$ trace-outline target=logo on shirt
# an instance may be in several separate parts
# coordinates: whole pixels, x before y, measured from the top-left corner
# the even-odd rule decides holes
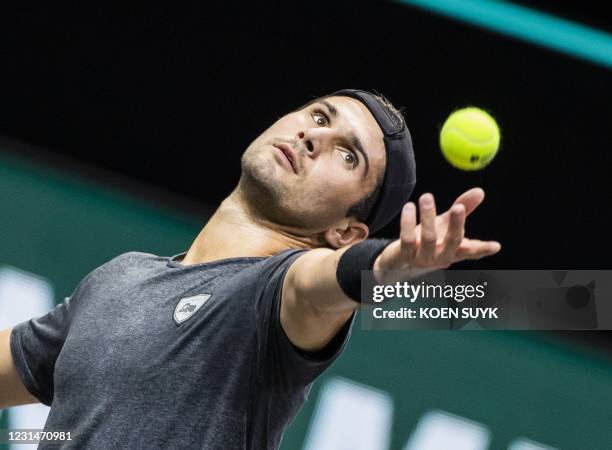
[[[175,322],[179,324],[185,321],[195,314],[206,302],[213,294],[201,294],[195,296],[183,298],[179,301],[175,308],[173,316]]]

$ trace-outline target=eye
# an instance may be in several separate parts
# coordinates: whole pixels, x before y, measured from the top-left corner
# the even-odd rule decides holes
[[[346,150],[340,150],[342,157],[343,160],[353,168],[355,168],[357,164],[358,161],[356,156],[351,152]]]
[[[314,111],[311,115],[316,124],[320,126],[328,126],[330,122],[328,116],[324,113],[321,111]]]

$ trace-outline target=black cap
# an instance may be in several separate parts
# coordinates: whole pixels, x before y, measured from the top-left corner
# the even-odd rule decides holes
[[[384,178],[380,194],[376,203],[366,221],[371,236],[389,223],[400,211],[409,198],[413,191],[416,183],[416,169],[411,137],[408,129],[403,122],[393,118],[385,109],[372,93],[366,91],[350,89],[344,89],[333,93],[329,96],[345,96],[357,99],[367,107],[377,122],[383,133],[386,155],[386,164]]]

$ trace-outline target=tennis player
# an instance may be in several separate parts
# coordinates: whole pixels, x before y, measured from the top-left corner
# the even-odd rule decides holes
[[[477,188],[466,191],[444,214],[437,214],[433,195],[423,194],[416,205],[408,201],[416,181],[411,137],[400,113],[381,96],[358,90],[344,90],[317,99],[279,119],[248,146],[241,160],[242,171],[238,187],[224,200],[186,252],[170,257],[137,252],[124,253],[86,275],[69,298],[44,317],[32,319],[0,334],[0,407],[36,402],[52,406],[45,430],[70,432],[71,440],[59,443],[66,449],[277,449],[284,432],[306,399],[313,381],[338,357],[347,344],[360,300],[360,270],[403,271],[406,279],[468,259],[476,259],[499,252],[501,244],[464,238],[465,219],[483,200],[484,192]],[[367,239],[401,212],[400,238],[394,241]],[[40,448],[54,448],[58,443],[42,443]]]

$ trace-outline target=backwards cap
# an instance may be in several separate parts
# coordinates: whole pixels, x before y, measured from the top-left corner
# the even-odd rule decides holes
[[[377,122],[384,135],[384,142],[386,154],[386,164],[383,183],[378,199],[366,221],[370,231],[370,235],[374,234],[390,222],[408,200],[413,191],[416,181],[416,170],[411,137],[408,129],[403,122],[396,119],[385,109],[372,93],[360,90],[346,89],[331,93],[330,96],[347,96],[358,100],[366,106]]]

